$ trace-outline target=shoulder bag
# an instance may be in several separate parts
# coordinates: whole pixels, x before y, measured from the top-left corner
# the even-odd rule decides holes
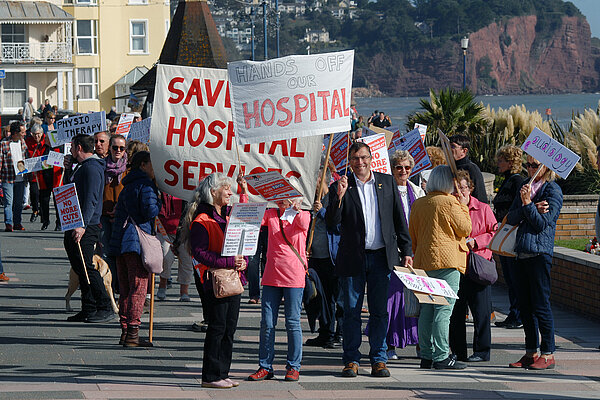
[[[474,282],[485,286],[494,284],[498,278],[495,260],[488,260],[472,251],[468,253],[468,263],[466,271],[466,277]]]
[[[507,224],[505,216],[501,224],[487,247],[493,252],[500,255],[508,257],[516,257],[515,247],[518,225],[515,226]]]
[[[162,272],[163,268],[163,256],[161,243],[155,235],[148,234],[139,227],[131,217],[129,217],[129,221],[135,228],[138,234],[140,246],[140,257],[141,257],[143,266],[151,273],[158,274]]]
[[[225,268],[209,268],[214,296],[217,298],[222,298],[234,296],[243,293],[244,289],[239,276],[239,272],[235,269]]]

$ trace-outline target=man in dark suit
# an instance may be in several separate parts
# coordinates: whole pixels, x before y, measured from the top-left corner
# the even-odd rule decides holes
[[[387,358],[386,334],[388,321],[387,304],[388,287],[393,267],[399,264],[403,266],[412,265],[411,242],[402,205],[392,176],[371,171],[371,150],[365,143],[356,142],[349,148],[349,160],[353,173],[349,176],[345,176],[332,185],[326,215],[327,225],[330,229],[340,225],[340,239],[335,266],[335,273],[340,277],[341,295],[344,310],[343,333],[343,361],[345,366],[342,372],[343,377],[356,377],[361,355],[359,349],[361,342],[361,313],[366,283],[369,312],[369,339],[370,349],[369,356],[372,367],[371,375],[377,377],[391,376],[386,366]]]

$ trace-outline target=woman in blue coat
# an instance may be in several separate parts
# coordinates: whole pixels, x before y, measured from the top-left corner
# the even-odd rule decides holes
[[[131,220],[146,233],[154,234],[154,221],[161,208],[158,191],[154,183],[154,173],[149,152],[141,151],[134,155],[131,161],[131,170],[122,181],[124,188],[120,194],[117,202],[112,235],[109,247],[109,255],[117,257],[117,269],[120,289],[119,308],[119,314],[122,331],[120,342],[125,347],[152,347],[151,343],[139,339],[139,331],[147,289],[149,273],[143,265],[140,253],[140,244],[138,234]]]
[[[515,248],[517,255],[515,273],[515,281],[525,337],[526,354],[517,362],[508,365],[513,368],[526,368],[536,370],[555,368],[554,352],[555,348],[554,327],[553,316],[550,303],[551,281],[550,277],[556,225],[562,206],[563,198],[561,189],[554,181],[556,174],[529,155],[526,166],[529,176],[533,176],[541,168],[535,180],[529,179],[524,182],[507,215],[507,224],[518,225]]]

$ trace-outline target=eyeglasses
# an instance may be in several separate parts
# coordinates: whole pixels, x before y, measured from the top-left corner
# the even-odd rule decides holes
[[[366,161],[370,159],[371,158],[370,154],[369,156],[356,156],[350,157],[350,160],[354,162],[359,161]]]
[[[125,151],[126,147],[122,146],[112,146],[112,150],[115,151]]]
[[[105,143],[105,140],[99,139],[97,139],[96,138],[95,143]]]
[[[542,164],[538,163],[529,163],[529,162],[525,164],[527,168],[531,168],[536,169]]]
[[[460,191],[470,191],[470,187],[468,186],[461,186],[459,187]]]
[[[406,166],[396,165],[394,168],[399,171],[403,170],[407,171],[411,170],[411,167],[410,166]]]

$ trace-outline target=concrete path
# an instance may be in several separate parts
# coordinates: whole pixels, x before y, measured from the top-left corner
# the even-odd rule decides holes
[[[283,382],[286,342],[285,332],[279,329],[276,347],[276,380],[261,382],[242,382],[239,388],[227,390],[204,389],[200,388],[203,340],[204,334],[191,331],[192,322],[201,320],[201,308],[195,289],[191,286],[192,302],[179,303],[177,284],[169,289],[167,301],[156,303],[154,345],[152,349],[125,349],[117,345],[120,329],[117,322],[101,324],[68,323],[63,296],[67,287],[69,267],[62,244],[62,233],[39,231],[40,224],[25,223],[25,232],[0,233],[3,263],[10,282],[0,284],[0,399],[331,399],[519,399],[600,398],[600,324],[558,309],[555,310],[558,367],[554,371],[511,370],[506,365],[523,355],[523,330],[492,329],[493,342],[492,361],[474,364],[464,371],[448,372],[419,370],[414,345],[397,351],[401,359],[388,363],[392,376],[385,379],[371,378],[368,363],[363,364],[358,379],[340,378],[342,351],[305,347],[300,382],[294,383]],[[257,369],[260,305],[247,305],[247,295],[244,295],[234,349],[233,378],[242,380]],[[494,306],[501,320],[507,307],[505,290],[494,287]],[[71,304],[77,311],[80,305],[77,291]],[[313,337],[304,318],[304,338]],[[147,335],[147,314],[143,326]],[[23,217],[29,221],[29,211]],[[285,325],[280,318],[280,329]]]

